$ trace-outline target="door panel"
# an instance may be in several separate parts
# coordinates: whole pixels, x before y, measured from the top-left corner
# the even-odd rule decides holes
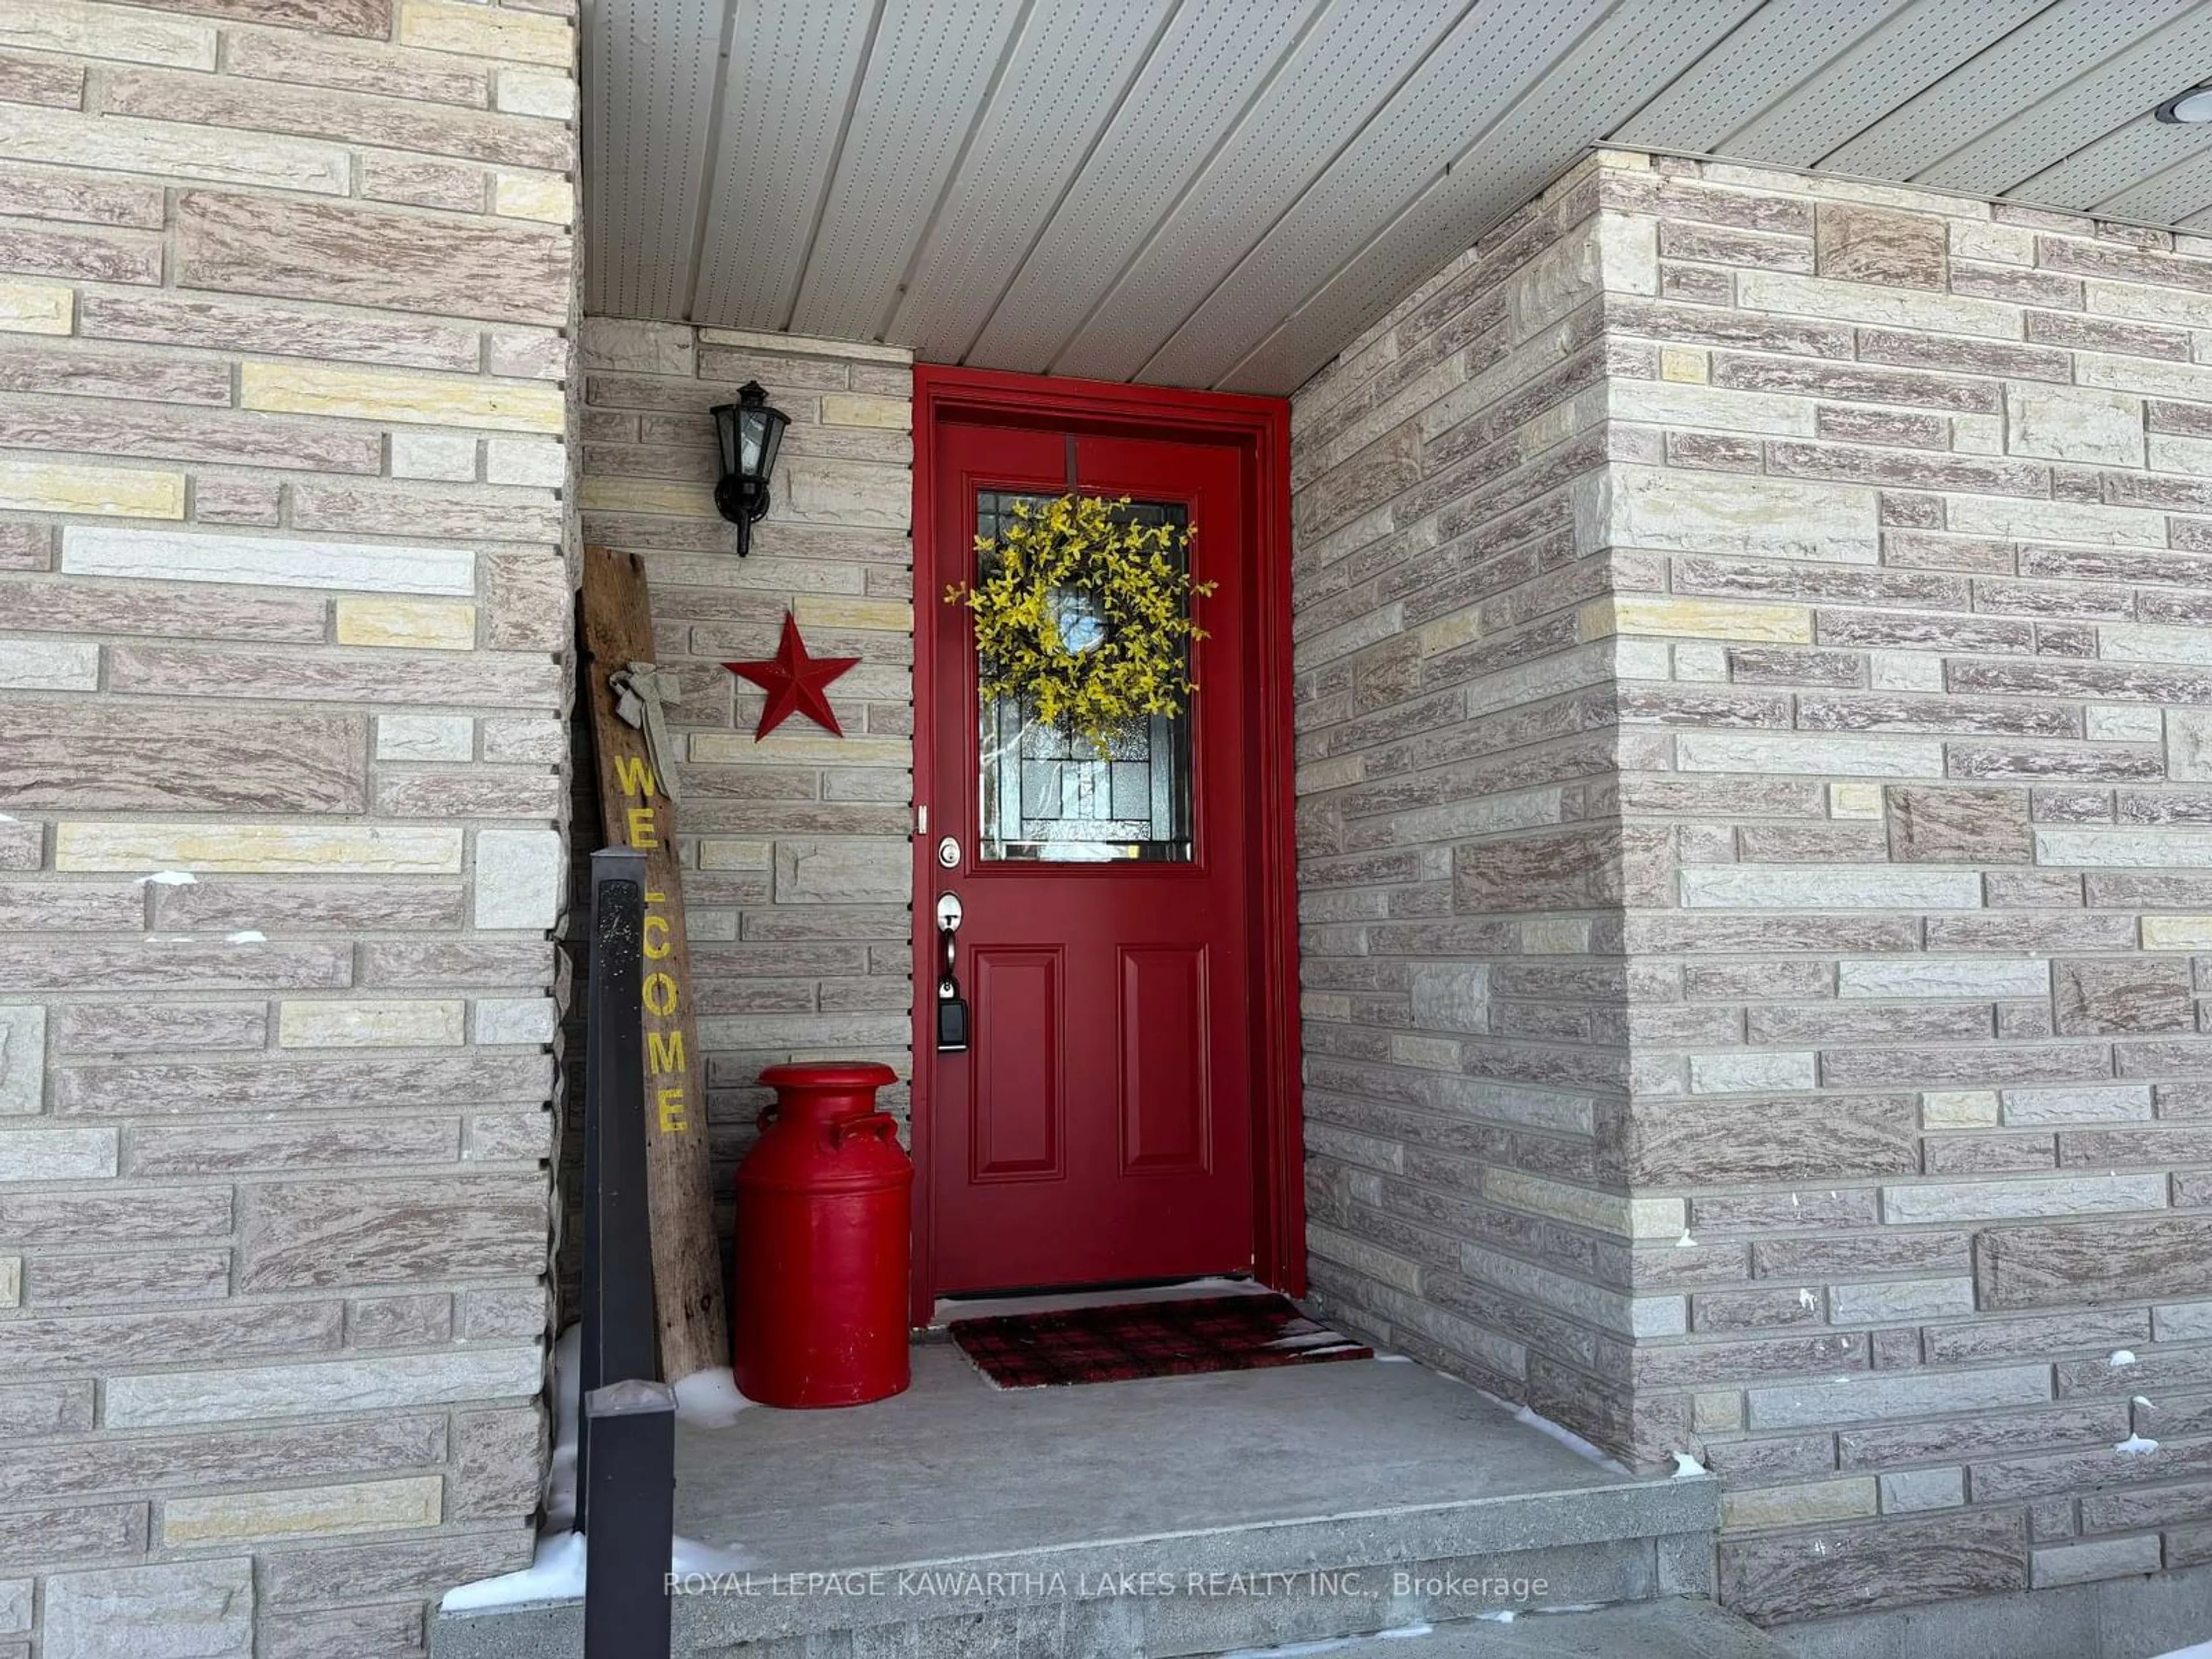
[[[1253,1083],[1256,1030],[1249,990],[1255,925],[1250,847],[1257,833],[1248,761],[1257,702],[1239,610],[1252,565],[1247,469],[1234,447],[951,422],[939,428],[932,491],[938,592],[925,601],[933,636],[931,841],[951,836],[958,855],[928,878],[963,907],[955,957],[975,1026],[967,1054],[926,1054],[935,1289],[938,1293],[1248,1271],[1254,1263]],[[944,586],[975,578],[976,538],[992,536],[1018,499],[1049,500],[1071,489],[1132,501],[1144,517],[1182,520],[1192,530],[1192,575],[1220,585],[1200,605],[1190,708],[1116,737],[1105,757],[1026,720],[1021,708],[980,705],[969,613],[941,601]]]
[[[1061,1178],[1066,1173],[1063,1156],[1061,952],[1058,950],[989,947],[971,951],[971,1003],[976,1023],[972,1048],[975,1070],[971,1169],[975,1180]]]
[[[1210,1105],[1206,950],[1201,946],[1124,948],[1121,952],[1121,1113],[1123,1127],[1123,1170],[1127,1172],[1176,1171],[1203,1173],[1210,1164]]]

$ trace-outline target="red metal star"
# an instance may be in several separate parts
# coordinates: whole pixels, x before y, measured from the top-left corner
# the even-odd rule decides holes
[[[842,737],[842,729],[823,689],[861,660],[857,658],[810,658],[793,614],[786,612],[779,649],[773,659],[722,664],[733,673],[763,688],[769,695],[756,735],[756,742],[768,735],[793,712],[801,712],[834,734]]]

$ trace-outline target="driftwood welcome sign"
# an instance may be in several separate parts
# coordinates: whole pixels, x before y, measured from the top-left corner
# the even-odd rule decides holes
[[[676,836],[675,805],[660,770],[673,757],[653,755],[648,725],[631,726],[617,714],[620,693],[611,682],[654,655],[646,574],[636,557],[599,547],[586,549],[582,592],[583,647],[605,841],[645,854],[647,883],[642,988],[648,1206],[652,1222],[656,1310],[663,1376],[672,1382],[696,1371],[730,1365],[730,1352],[714,1214],[704,1090],[696,1030]]]

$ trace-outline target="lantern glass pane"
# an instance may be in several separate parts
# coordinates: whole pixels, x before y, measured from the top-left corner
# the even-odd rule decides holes
[[[762,411],[764,417],[761,443],[761,476],[765,480],[773,471],[777,459],[781,441],[789,423],[788,416],[771,407]]]
[[[738,450],[736,410],[732,404],[714,408],[712,413],[715,422],[723,474],[726,475],[737,471]]]

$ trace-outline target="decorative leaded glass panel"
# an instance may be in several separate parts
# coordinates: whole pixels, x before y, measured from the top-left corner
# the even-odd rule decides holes
[[[981,857],[987,860],[1092,862],[1127,860],[1188,861],[1192,856],[1189,715],[1152,716],[1112,738],[1103,757],[1085,739],[1073,738],[1039,721],[1024,699],[990,698],[981,710]],[[1057,497],[1047,495],[982,490],[978,494],[976,535],[994,540],[1009,522],[1017,502],[1040,509]],[[1061,638],[1077,650],[1103,642],[1103,628],[1085,596],[1069,593],[1055,619]],[[1142,525],[1187,527],[1187,509],[1179,502],[1133,502],[1128,515]]]

